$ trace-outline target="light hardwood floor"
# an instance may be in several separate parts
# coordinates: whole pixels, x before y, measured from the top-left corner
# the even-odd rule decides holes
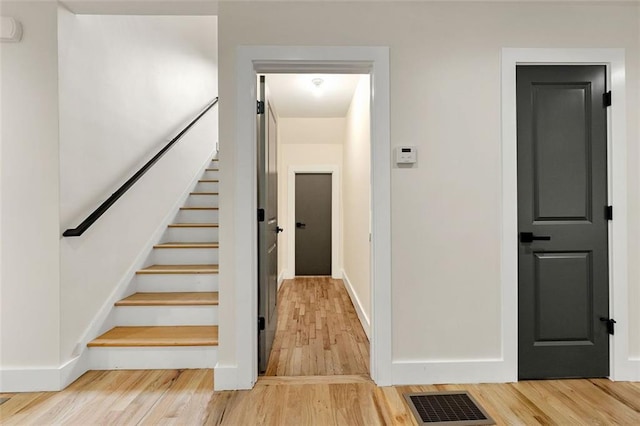
[[[63,391],[0,395],[11,398],[0,406],[0,425],[82,425],[105,424],[146,425],[165,424],[190,425],[416,425],[402,397],[403,392],[446,390],[468,390],[499,425],[636,425],[640,424],[640,383],[612,382],[605,379],[532,381],[507,384],[413,386],[377,388],[366,376],[261,377],[252,391],[213,392],[213,374],[211,370],[152,370],[148,371],[93,371],[87,373]]]
[[[369,374],[369,342],[359,321],[353,305],[342,280],[336,280],[329,277],[299,277],[283,282],[278,294],[278,326],[265,376],[296,376]]]

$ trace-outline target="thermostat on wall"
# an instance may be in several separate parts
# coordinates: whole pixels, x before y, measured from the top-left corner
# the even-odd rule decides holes
[[[402,146],[396,148],[396,163],[401,164],[411,164],[416,163],[417,159],[417,148],[408,146]]]

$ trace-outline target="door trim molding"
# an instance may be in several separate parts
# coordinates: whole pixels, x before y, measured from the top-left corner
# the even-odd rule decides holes
[[[340,206],[341,193],[340,195],[341,181],[340,170],[338,165],[290,165],[288,169],[288,195],[288,221],[287,225],[289,229],[294,231],[288,233],[287,238],[288,249],[287,272],[287,278],[294,278],[295,272],[295,174],[301,174],[319,173],[332,175],[332,192],[331,197],[332,201],[331,218],[331,236],[332,240],[331,245],[331,276],[335,279],[341,279],[341,256],[340,249],[341,235]]]
[[[626,129],[627,122],[626,111],[625,53],[622,48],[603,49],[503,48],[501,53],[502,123],[502,197],[501,274],[502,296],[502,355],[505,373],[510,375],[513,381],[517,381],[518,355],[518,297],[517,154],[516,149],[517,135],[516,112],[516,65],[536,64],[607,65],[607,85],[614,95],[614,103],[607,111],[608,191],[609,204],[614,206],[615,218],[609,224],[609,268],[610,310],[612,317],[618,321],[615,338],[610,339],[610,377],[614,380],[639,380],[640,369],[636,361],[630,357],[629,348],[628,278],[627,241],[627,178],[626,155],[627,144]]]
[[[257,380],[257,258],[256,188],[255,117],[256,72],[308,72],[312,71],[371,74],[371,86],[372,255],[371,266],[371,290],[372,302],[371,377],[380,386],[391,385],[391,229],[391,199],[390,195],[391,173],[389,71],[389,48],[364,46],[352,47],[298,46],[240,46],[236,48],[235,141],[235,154],[230,160],[229,169],[234,170],[233,207],[234,224],[232,232],[235,246],[233,250],[235,281],[225,288],[233,289],[233,295],[224,296],[233,303],[234,319],[233,330],[225,334],[235,338],[228,341],[234,346],[224,350],[235,359],[236,379],[235,389],[250,389]],[[220,350],[226,343],[222,338]],[[216,381],[215,389],[221,389]]]

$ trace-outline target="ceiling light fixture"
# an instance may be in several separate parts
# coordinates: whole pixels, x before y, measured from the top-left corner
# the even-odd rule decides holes
[[[312,82],[314,86],[313,88],[313,92],[316,97],[318,97],[322,96],[323,92],[323,91],[321,87],[324,82],[325,81],[321,78],[314,78],[310,81]]]

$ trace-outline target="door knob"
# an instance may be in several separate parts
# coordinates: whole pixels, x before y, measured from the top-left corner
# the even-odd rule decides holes
[[[551,240],[551,236],[539,236],[535,235],[531,232],[520,232],[520,242],[525,243],[529,243],[534,241],[535,240],[542,240],[547,241]]]
[[[276,233],[279,233],[284,231],[284,229],[278,226],[276,226]]]
[[[296,228],[300,228],[302,229],[306,228],[306,224],[301,222],[296,222]]]

